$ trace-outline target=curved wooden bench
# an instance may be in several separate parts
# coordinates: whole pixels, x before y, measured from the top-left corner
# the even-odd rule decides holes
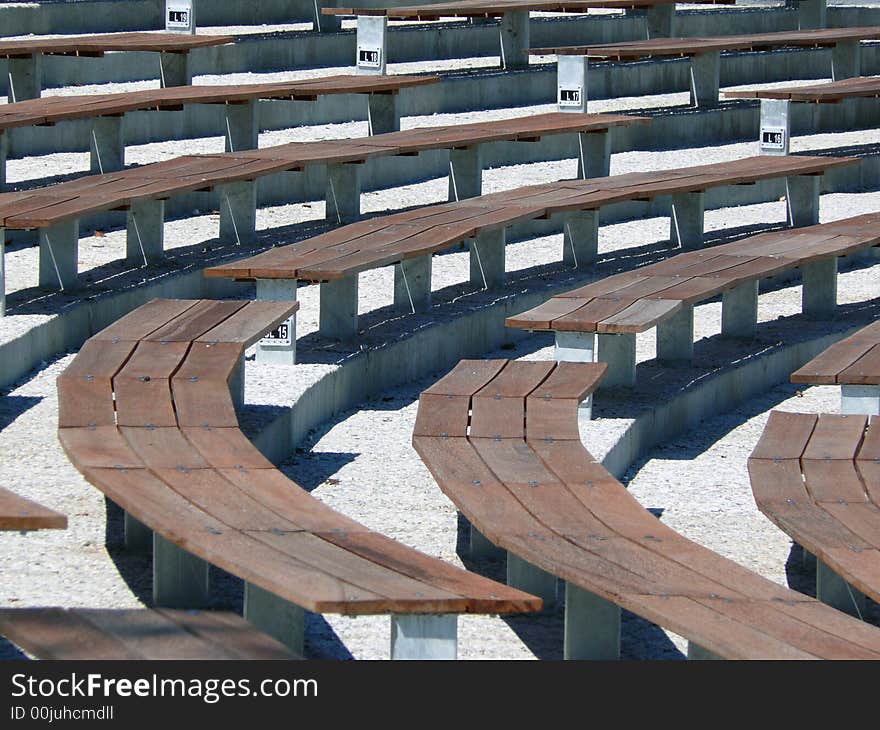
[[[631,386],[636,383],[635,336],[657,326],[657,359],[668,362],[689,361],[693,358],[693,306],[722,294],[722,336],[754,337],[757,325],[758,280],[800,268],[803,282],[803,313],[816,319],[834,315],[837,299],[837,258],[880,245],[880,214],[875,213],[799,229],[768,232],[701,251],[685,253],[632,271],[621,273],[555,296],[535,308],[506,319],[506,326],[536,331],[554,331],[558,358],[589,362],[598,358],[610,364],[609,386]]]
[[[442,490],[485,538],[508,551],[508,582],[540,589],[546,602],[554,600],[557,575],[566,581],[565,656],[569,658],[614,658],[619,654],[620,608],[625,608],[690,640],[690,657],[712,655],[729,658],[877,658],[880,654],[880,632],[806,596],[782,587],[680,536],[644,509],[581,445],[577,423],[578,402],[593,389],[604,371],[602,364],[465,360],[421,396],[412,442]]]
[[[258,631],[241,617],[228,612],[160,609],[154,610],[143,609],[22,608],[18,609],[0,609],[0,635],[38,659],[49,660],[289,660],[302,658],[276,640]]]
[[[748,462],[752,490],[759,509],[775,524],[817,559],[816,595],[822,601],[851,614],[864,616],[864,593],[880,601],[880,419],[856,415],[801,414],[772,411],[763,433]]]
[[[836,81],[797,86],[786,86],[773,88],[735,91],[724,92],[725,97],[732,98],[763,99],[774,99],[808,103],[837,103],[848,98],[874,98],[880,96],[880,77],[870,76],[849,78]]]
[[[295,650],[301,652],[303,610],[360,615],[392,613],[392,656],[455,657],[456,613],[510,613],[539,610],[540,600],[427,556],[368,529],[322,504],[280,473],[239,430],[234,404],[242,400],[241,360],[245,348],[292,314],[296,304],[267,302],[155,300],[125,316],[87,341],[59,381],[59,439],[79,472],[127,512],[128,541],[134,543],[141,523],[154,531],[154,604],[170,608],[199,607],[209,603],[208,562],[245,580],[245,617]]]
[[[29,531],[47,529],[67,529],[67,517],[5,489],[0,488],[0,531]]]

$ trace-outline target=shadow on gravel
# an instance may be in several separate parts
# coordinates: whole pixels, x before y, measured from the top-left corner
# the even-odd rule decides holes
[[[29,658],[16,646],[4,638],[0,636],[0,661],[15,660],[29,660]]]
[[[6,395],[0,398],[0,432],[14,422],[17,418],[40,403],[44,397],[28,396]]]

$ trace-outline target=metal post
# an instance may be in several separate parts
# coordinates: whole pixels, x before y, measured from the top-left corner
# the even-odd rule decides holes
[[[786,177],[786,196],[788,212],[788,221],[791,226],[796,227],[815,225],[819,223],[819,201],[822,175],[799,175]]]
[[[587,109],[588,93],[588,58],[584,56],[563,54],[557,56],[557,103],[559,112],[585,113]]]
[[[142,554],[147,555],[152,548],[153,544],[153,534],[152,530],[132,516],[126,511],[124,511],[124,543],[127,551],[136,554]]]
[[[808,29],[825,28],[827,11],[826,8],[826,0],[798,0],[798,28],[804,30]]]
[[[501,67],[505,69],[515,69],[528,67],[529,63],[528,51],[529,47],[529,10],[515,10],[506,12],[501,16],[500,29]]]
[[[244,150],[257,149],[259,145],[258,100],[251,99],[243,103],[228,103],[224,105],[225,113],[225,146],[226,152],[235,152]]]
[[[503,284],[505,280],[505,247],[506,237],[504,228],[482,231],[470,242],[470,283],[484,289],[494,288]]]
[[[559,362],[595,362],[597,351],[595,333],[582,332],[555,331],[555,342],[554,359]],[[591,394],[579,404],[578,419],[591,420],[592,412],[593,396]]]
[[[876,416],[880,415],[880,385],[861,385],[841,384],[841,414],[863,414]]]
[[[611,141],[611,130],[603,130],[598,132],[578,133],[578,178],[583,179],[594,177],[607,177],[610,173]]]
[[[0,192],[4,191],[6,187],[6,166],[9,147],[9,135],[7,132],[0,130]]]
[[[5,286],[5,228],[0,227],[0,316],[5,316],[6,303]]]
[[[227,381],[233,406],[235,411],[239,412],[244,408],[245,400],[245,358],[243,353],[237,364],[231,373]]]
[[[656,354],[659,361],[666,363],[673,363],[684,362],[689,363],[693,360],[694,336],[693,306],[685,304],[676,314],[662,321],[657,324]]]
[[[209,563],[191,554],[154,532],[153,541],[153,604],[158,607],[187,609],[206,608],[210,605],[209,574]]]
[[[342,17],[337,15],[326,15],[321,12],[322,7],[338,7],[336,0],[312,0],[314,15],[314,30],[324,33],[333,32],[339,32],[342,27]]]
[[[675,3],[665,3],[652,6],[648,8],[646,13],[647,29],[647,39],[663,37],[669,38],[673,37],[675,29]]]
[[[790,100],[774,99],[760,99],[760,110],[759,153],[771,155],[788,155],[790,150],[791,110],[791,104]]]
[[[255,238],[256,222],[256,181],[240,181],[219,186],[220,211],[219,237],[222,242],[240,244],[251,242]]]
[[[391,614],[391,639],[390,656],[392,660],[453,660],[457,658],[457,616],[453,614]]]
[[[144,266],[160,260],[164,257],[164,200],[144,200],[132,203],[127,213],[126,250],[126,257],[128,261]]]
[[[8,97],[10,102],[18,102],[41,97],[42,68],[42,54],[37,53],[29,56],[8,59]]]
[[[44,288],[65,290],[75,288],[77,277],[77,268],[79,231],[77,218],[39,229],[39,287]]]
[[[564,660],[614,660],[620,658],[620,629],[621,611],[619,606],[566,581],[565,592],[564,640]]]
[[[840,41],[832,47],[832,80],[836,81],[844,79],[857,77],[861,75],[861,68],[860,64],[861,56],[861,44],[859,40]]]
[[[358,275],[354,274],[346,277],[321,283],[319,297],[319,334],[323,337],[330,339],[345,340],[354,337],[358,331]]]
[[[505,556],[506,552],[504,549],[494,544],[472,525],[470,525],[469,538],[469,554],[471,558],[480,559],[489,559],[500,560]]]
[[[509,551],[507,552],[507,585],[542,598],[545,612],[554,607],[557,601],[557,577],[537,567]]]
[[[808,263],[801,267],[802,277],[802,310],[805,315],[819,319],[832,318],[836,312],[837,302],[837,257]]]
[[[354,222],[360,219],[361,171],[363,165],[352,163],[326,165],[327,175],[325,218],[335,224],[342,224]]]
[[[178,86],[187,86],[192,84],[192,73],[190,63],[190,57],[188,52],[178,52],[164,51],[159,53],[160,59],[160,80],[162,88]]]
[[[599,387],[600,390],[615,387],[630,387],[636,384],[636,362],[635,357],[636,335],[632,333],[622,333],[618,334],[598,334],[598,355],[597,360],[608,363],[608,372]]]
[[[575,268],[586,266],[594,262],[597,256],[598,246],[599,210],[584,210],[564,214],[563,239],[563,263]]]
[[[738,338],[755,338],[757,330],[758,287],[759,281],[746,282],[722,293],[722,336]]]
[[[673,245],[684,250],[692,250],[700,247],[703,243],[705,210],[705,197],[703,191],[676,193],[671,196],[670,240]]]
[[[387,16],[357,16],[356,47],[356,68],[358,73],[363,74],[385,75],[387,63]]]
[[[400,261],[394,266],[394,308],[414,313],[426,311],[430,307],[431,295],[432,255],[428,254],[417,257]]]
[[[482,192],[482,145],[477,144],[470,147],[462,148],[454,148],[449,151],[448,199],[452,202],[480,196]]]
[[[369,134],[374,135],[394,132],[400,130],[400,117],[397,93],[372,93],[367,95],[368,107],[368,120]]]
[[[866,606],[865,595],[853,587],[848,583],[821,560],[817,560],[816,587],[816,596],[818,600],[836,609],[860,619],[864,619]]]
[[[693,56],[690,63],[690,104],[695,107],[706,107],[717,106],[719,100],[720,78],[720,51],[714,51]]]
[[[124,115],[120,114],[116,116],[104,116],[93,119],[90,140],[90,174],[104,174],[123,170],[125,149],[123,130]]]
[[[276,639],[296,653],[303,654],[305,613],[302,608],[246,580],[243,615],[245,619],[261,631]]]
[[[296,317],[295,313],[266,335],[258,342],[256,352],[256,362],[265,363],[292,365],[296,363]],[[297,279],[256,279],[256,301],[297,301]]]

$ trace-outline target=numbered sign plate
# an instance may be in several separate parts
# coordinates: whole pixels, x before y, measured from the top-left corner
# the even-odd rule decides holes
[[[186,2],[179,0],[166,3],[166,30],[176,32],[195,33],[195,27],[193,7],[191,2]]]
[[[583,96],[583,87],[577,86],[558,86],[558,106],[563,107],[581,107]]]
[[[260,341],[260,346],[279,347],[291,345],[291,333],[292,329],[290,320],[281,324],[276,328],[265,335]]]
[[[761,128],[760,145],[762,149],[780,150],[785,148],[785,137],[786,131],[784,127],[780,126],[767,126]]]
[[[376,69],[381,68],[381,48],[377,47],[358,46],[357,53],[357,66],[364,68]]]

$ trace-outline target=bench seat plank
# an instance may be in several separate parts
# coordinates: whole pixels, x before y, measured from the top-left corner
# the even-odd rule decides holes
[[[67,517],[30,500],[20,496],[0,486],[0,531],[29,531],[47,529],[67,529]]]
[[[849,384],[876,385],[880,384],[880,330],[880,322],[876,322],[835,343],[793,373],[790,378],[793,383],[818,384]]]

